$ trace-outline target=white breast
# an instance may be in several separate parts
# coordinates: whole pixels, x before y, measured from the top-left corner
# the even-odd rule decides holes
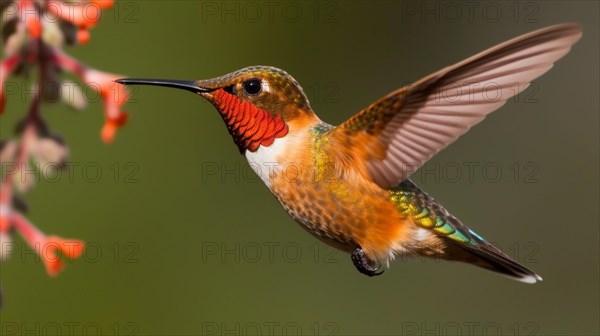
[[[256,152],[246,151],[245,155],[251,167],[269,188],[271,187],[271,178],[283,168],[283,164],[281,160],[282,154],[289,150],[290,137],[289,135],[282,138],[275,139],[274,143],[267,147],[261,145]]]

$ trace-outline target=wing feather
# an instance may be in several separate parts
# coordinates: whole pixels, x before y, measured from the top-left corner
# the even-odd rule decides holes
[[[450,144],[493,111],[505,104],[507,100],[527,88],[531,81],[548,71],[558,59],[562,58],[581,37],[581,28],[575,24],[563,24],[549,27],[526,34],[498,45],[454,65],[445,68],[418,81],[413,84],[390,93],[333,130],[328,135],[334,144],[347,144],[333,149],[345,158],[352,157],[352,164],[357,165],[379,185],[388,188],[396,185],[405,180],[435,154]],[[360,133],[359,141],[352,138]]]

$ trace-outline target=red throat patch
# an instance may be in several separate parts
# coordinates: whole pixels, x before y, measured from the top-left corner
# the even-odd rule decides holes
[[[236,96],[227,92],[222,89],[213,92],[214,104],[220,112],[235,142],[242,153],[247,149],[252,152],[258,151],[259,146],[270,146],[276,139],[284,136],[288,133],[289,128],[280,115],[273,115],[267,111],[263,110],[248,102],[240,99]]]

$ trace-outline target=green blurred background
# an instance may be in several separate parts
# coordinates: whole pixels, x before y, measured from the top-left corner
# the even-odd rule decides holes
[[[297,334],[312,335],[381,334],[598,335],[599,331],[599,46],[599,3],[592,1],[492,2],[487,3],[371,1],[318,2],[120,1],[92,31],[92,43],[66,51],[97,69],[139,77],[198,79],[214,77],[249,65],[264,64],[284,68],[304,86],[315,110],[327,122],[338,124],[385,93],[514,36],[559,22],[579,22],[584,28],[584,37],[564,59],[526,91],[430,161],[414,179],[467,224],[544,277],[542,284],[525,285],[467,265],[419,259],[395,261],[383,276],[370,279],[357,273],[348,255],[336,252],[315,240],[289,218],[239,154],[214,108],[190,93],[141,86],[126,107],[132,118],[111,146],[102,143],[98,134],[103,121],[101,103],[93,103],[81,113],[59,104],[43,107],[53,130],[63,135],[71,149],[70,161],[80,165],[55,183],[42,182],[26,196],[31,208],[28,217],[45,232],[87,241],[87,253],[54,279],[47,276],[42,264],[23,248],[23,241],[15,236],[19,250],[1,266],[0,279],[5,303],[0,315],[3,333],[55,333],[123,335],[209,334]],[[8,108],[1,120],[2,139],[11,136],[14,123],[26,111],[27,99],[9,96]],[[94,183],[92,169],[85,166],[101,167],[102,176]],[[495,179],[498,166],[503,176]]]

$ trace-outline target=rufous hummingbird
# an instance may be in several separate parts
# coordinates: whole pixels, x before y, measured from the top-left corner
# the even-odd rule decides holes
[[[562,58],[582,36],[581,27],[575,24],[560,24],[535,31],[507,41],[386,95],[338,126],[325,123],[316,115],[300,85],[284,71],[270,66],[251,66],[214,79],[191,81],[155,79],[119,79],[117,83],[166,86],[190,91],[198,94],[213,104],[221,115],[237,147],[291,217],[316,238],[349,254],[357,270],[369,276],[379,275],[381,266],[398,255],[419,255],[469,263],[494,271],[526,283],[534,283],[543,279],[534,272],[518,263],[463,224],[442,205],[412,182],[408,177],[433,156],[505,103],[511,97],[526,89],[531,81],[548,71],[558,59]]]

